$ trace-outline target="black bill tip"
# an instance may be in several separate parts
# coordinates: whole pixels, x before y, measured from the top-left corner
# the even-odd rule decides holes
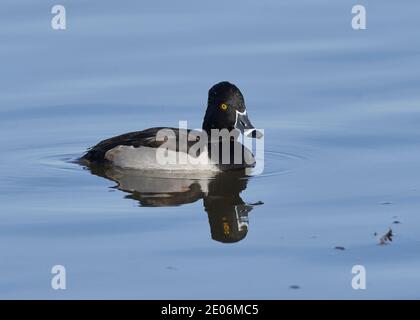
[[[263,133],[260,131],[256,129],[250,129],[245,131],[245,135],[248,137],[256,138],[259,139],[263,137]]]

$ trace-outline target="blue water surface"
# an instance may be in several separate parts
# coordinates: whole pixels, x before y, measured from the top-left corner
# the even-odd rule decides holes
[[[74,299],[85,298],[172,299],[322,299],[326,298],[349,299],[420,298],[420,44],[418,40],[420,3],[416,1],[357,1],[367,9],[367,30],[354,31],[351,26],[353,1],[298,0],[172,1],[103,1],[61,0],[67,12],[67,30],[52,30],[51,23],[53,1],[1,0],[0,9],[0,298]],[[138,201],[116,187],[115,182],[99,177],[72,161],[101,139],[153,126],[177,126],[179,120],[187,120],[190,127],[201,128],[209,87],[224,79],[233,82],[243,91],[252,123],[265,131],[265,173],[250,179],[240,195],[246,203],[264,202],[249,212],[248,232],[242,240],[228,244],[212,238],[209,216],[204,209],[202,199],[184,205],[160,207],[141,206]],[[66,266],[67,290],[52,290],[52,265]],[[352,266],[361,264],[366,268],[367,290],[352,289]],[[394,231],[393,241],[381,246],[379,239],[390,227]]]

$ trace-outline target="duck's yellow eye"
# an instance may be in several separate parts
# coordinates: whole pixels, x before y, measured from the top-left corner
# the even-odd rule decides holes
[[[220,109],[224,111],[226,111],[228,108],[227,104],[223,103],[220,105]]]

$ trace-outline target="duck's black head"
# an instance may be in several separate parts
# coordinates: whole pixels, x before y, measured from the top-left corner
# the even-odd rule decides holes
[[[211,129],[226,129],[230,130],[237,129],[248,136],[259,138],[262,137],[262,133],[256,130],[251,123],[248,117],[246,108],[244,98],[240,90],[234,85],[225,81],[216,84],[210,88],[208,95],[208,103],[206,112],[203,123],[203,129],[209,133]]]

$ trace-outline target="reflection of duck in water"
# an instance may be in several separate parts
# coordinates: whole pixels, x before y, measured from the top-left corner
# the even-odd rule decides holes
[[[217,241],[228,243],[240,241],[248,234],[248,214],[253,208],[253,204],[246,204],[239,195],[247,187],[248,179],[242,171],[238,171],[218,173],[207,173],[200,176],[194,175],[194,179],[186,177],[186,173],[155,171],[128,170],[115,167],[91,164],[88,169],[94,174],[115,181],[119,189],[130,194],[126,197],[139,201],[140,206],[150,207],[175,206],[192,203],[202,198],[205,211],[208,215],[212,238]]]

